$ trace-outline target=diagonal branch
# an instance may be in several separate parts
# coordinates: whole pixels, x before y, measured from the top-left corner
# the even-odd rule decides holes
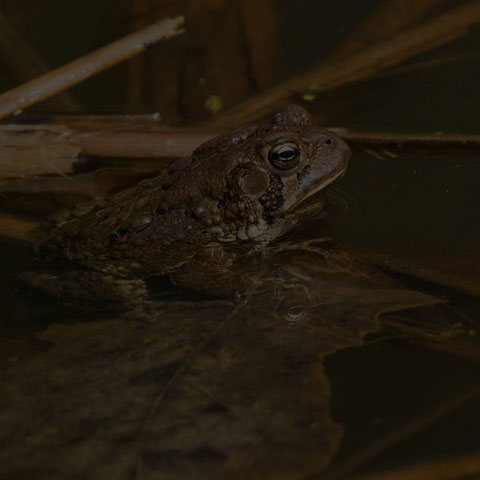
[[[271,88],[208,120],[208,126],[214,126],[229,127],[250,121],[266,115],[275,107],[288,101],[294,93],[308,90],[315,93],[323,92],[352,82],[367,78],[381,70],[390,67],[417,55],[447,43],[465,34],[467,28],[480,22],[480,1],[475,1],[451,10],[422,25],[409,29],[387,40],[381,42],[345,58],[334,59],[313,69],[307,73],[295,76],[290,79]]]

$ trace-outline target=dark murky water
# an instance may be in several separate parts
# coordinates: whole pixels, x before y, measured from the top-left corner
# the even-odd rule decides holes
[[[332,478],[348,464],[350,473],[366,473],[444,459],[477,450],[480,443],[480,401],[477,394],[468,395],[479,382],[479,299],[453,287],[441,288],[428,282],[415,285],[421,290],[451,302],[452,308],[421,317],[417,329],[425,328],[427,337],[438,331],[438,324],[451,326],[462,319],[470,343],[460,344],[453,334],[451,348],[439,348],[409,332],[389,328],[373,333],[362,346],[341,349],[326,359],[325,366],[330,385],[330,407],[333,420],[344,427],[341,441],[331,455]],[[192,11],[190,35],[149,51],[140,62],[126,62],[70,90],[84,113],[137,113],[159,111],[176,124],[188,124],[210,114],[201,107],[208,96],[221,93],[228,107],[253,94],[262,82],[238,55],[245,49],[233,32],[204,65],[194,65],[195,55],[204,54],[205,43],[216,39],[202,30],[202,21],[208,22],[191,2],[145,1],[64,2],[47,0],[40,3],[26,0],[14,2],[0,1],[0,10],[37,50],[50,67],[55,67],[149,22],[151,18],[184,11]],[[336,186],[350,209],[327,233],[337,241],[430,267],[480,289],[480,223],[478,219],[480,161],[477,155],[431,155],[427,152],[380,159],[365,153],[353,154],[348,173]],[[474,27],[465,37],[417,57],[378,76],[317,95],[315,100],[304,104],[326,125],[378,131],[479,133],[480,28]],[[270,78],[262,79],[265,86],[287,78],[328,57],[382,2],[376,1],[281,2],[275,2],[278,48],[268,61],[274,70]],[[13,294],[12,284],[19,273],[27,269],[32,257],[28,247],[7,240],[0,242],[0,298],[3,308],[0,323],[0,362],[9,366],[29,362],[34,373],[36,355],[49,350],[52,338],[39,340],[35,335],[55,323],[78,325],[96,317],[68,314],[42,300]],[[69,111],[57,98],[34,108],[35,112]],[[3,211],[27,210],[16,198],[1,199]],[[18,84],[13,74],[0,72],[0,90],[5,90]],[[163,92],[176,93],[171,87],[177,77],[185,95],[166,99]],[[321,221],[312,221],[308,236],[323,236]],[[212,2],[204,8],[213,16],[222,10],[222,2]],[[443,11],[462,2],[444,2],[436,11]],[[235,14],[218,17],[235,26]],[[322,479],[321,469],[303,473]],[[424,420],[436,408],[440,412],[436,418]],[[221,81],[222,71],[237,77]],[[402,433],[401,428],[412,423],[411,433]],[[232,10],[231,2],[224,2],[224,11]],[[415,324],[415,316],[400,321]],[[422,64],[431,60],[439,61],[431,67]],[[209,64],[211,71],[194,70]],[[36,478],[33,472],[21,478]],[[376,454],[375,445],[383,445]]]

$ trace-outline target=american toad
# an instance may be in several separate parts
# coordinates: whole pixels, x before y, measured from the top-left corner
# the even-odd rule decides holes
[[[346,144],[334,133],[311,124],[307,111],[300,106],[288,105],[276,112],[269,122],[241,126],[209,141],[198,147],[190,158],[178,160],[163,174],[142,181],[136,186],[113,195],[104,205],[91,205],[83,214],[71,213],[49,231],[40,248],[58,261],[63,261],[64,273],[25,274],[25,279],[36,288],[67,298],[75,297],[77,304],[124,308],[145,298],[147,294],[144,279],[151,276],[168,276],[172,282],[212,294],[229,294],[243,291],[255,284],[256,279],[237,274],[237,267],[249,255],[312,215],[311,197],[345,173],[350,151]],[[312,212],[316,214],[321,206],[317,200]]]

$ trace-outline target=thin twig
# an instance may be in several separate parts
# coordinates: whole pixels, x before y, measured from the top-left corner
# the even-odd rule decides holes
[[[358,151],[371,150],[383,153],[388,157],[390,152],[402,152],[407,151],[411,152],[426,151],[430,153],[451,154],[451,153],[466,154],[478,154],[480,151],[480,135],[448,133],[418,134],[379,132],[362,132],[339,128],[334,130],[348,143],[351,148]]]
[[[385,271],[404,275],[437,285],[449,289],[460,291],[465,294],[478,297],[480,294],[480,286],[477,281],[465,277],[465,272],[456,272],[450,267],[444,268],[436,266],[432,266],[420,265],[416,262],[397,258],[384,254],[367,251],[363,252],[359,250],[356,255],[363,256],[368,262],[377,266]],[[474,269],[473,272],[478,271]]]
[[[382,78],[410,73],[416,71],[427,69],[430,69],[456,62],[469,61],[476,59],[480,56],[480,52],[476,51],[471,52],[467,52],[459,54],[448,55],[423,61],[400,66],[375,74],[373,78]]]
[[[343,462],[326,473],[318,477],[319,480],[336,480],[342,478],[357,468],[376,457],[388,449],[412,436],[416,433],[423,430],[448,414],[456,410],[467,402],[480,395],[480,389],[476,387],[436,407],[432,408],[426,413],[407,422],[398,428],[390,432],[383,437],[348,457]]]
[[[26,108],[70,87],[112,66],[141,53],[151,46],[182,33],[183,17],[176,17],[172,19],[165,19],[137,32],[123,38],[40,77],[0,95],[0,119],[5,118],[13,114],[18,114]]]
[[[310,91],[317,93],[369,77],[383,69],[397,64],[413,56],[449,42],[465,34],[468,27],[480,21],[480,2],[475,1],[449,11],[424,24],[410,29],[348,57],[331,61],[316,68],[304,74],[296,76],[267,90],[212,118],[207,122],[208,126],[220,126],[224,127],[236,125],[261,117],[269,113],[275,107],[288,101],[294,92]]]
[[[473,480],[472,475],[480,475],[480,451],[468,454],[454,457],[443,460],[404,467],[395,470],[372,474],[350,477],[346,480],[443,480],[458,480],[462,478],[469,478]]]

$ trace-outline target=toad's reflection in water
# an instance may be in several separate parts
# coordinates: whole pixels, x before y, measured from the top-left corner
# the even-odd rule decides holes
[[[312,242],[273,252],[262,260],[263,278],[272,288],[243,297],[238,301],[209,300],[193,302],[159,304],[149,323],[118,317],[110,320],[70,325],[54,324],[38,336],[53,343],[52,349],[3,369],[0,422],[0,439],[4,447],[0,455],[0,474],[6,477],[37,478],[153,478],[172,479],[195,478],[299,478],[324,469],[339,446],[343,428],[329,417],[329,383],[324,373],[323,358],[336,350],[361,344],[364,335],[377,330],[379,313],[437,303],[437,298],[407,289],[372,267],[323,242]]]

